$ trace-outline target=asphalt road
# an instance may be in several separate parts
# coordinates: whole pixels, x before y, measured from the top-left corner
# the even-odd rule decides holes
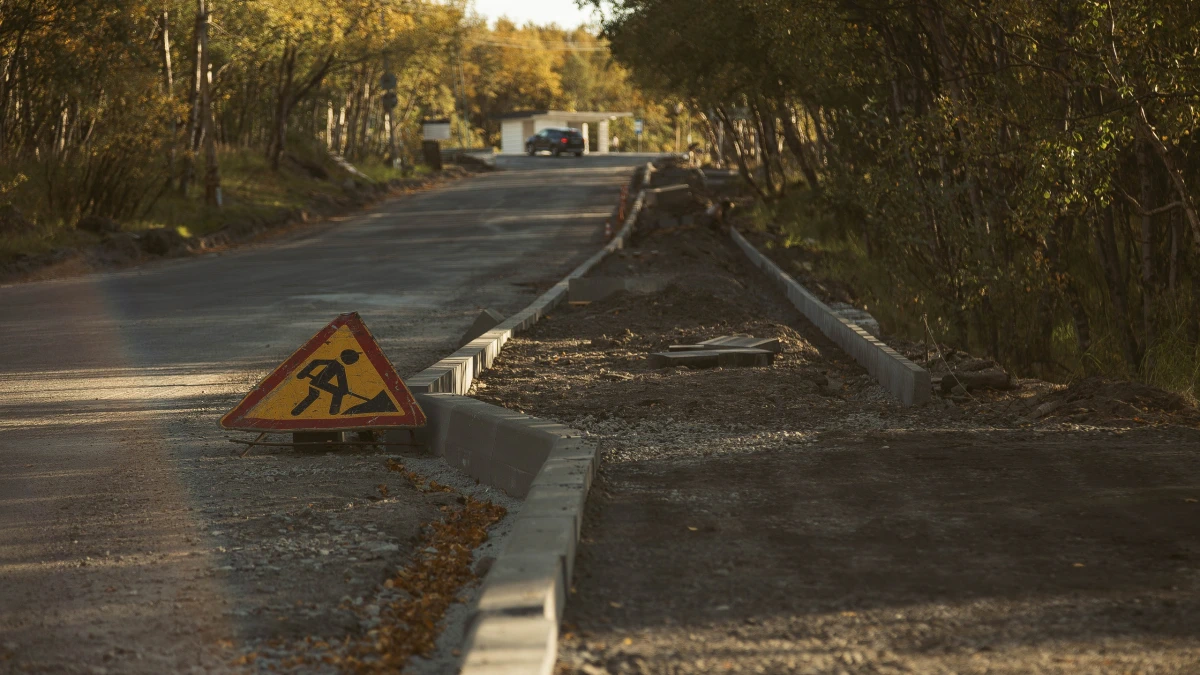
[[[305,506],[354,524],[354,532],[376,533],[353,510],[377,477],[377,463],[362,456],[301,458],[302,472],[280,452],[238,463],[216,420],[260,377],[340,312],[359,311],[402,376],[411,375],[450,352],[481,306],[511,314],[596,249],[621,184],[645,157],[505,158],[501,170],[396,200],[339,222],[314,226],[269,244],[80,278],[0,287],[0,523],[0,672],[203,672],[224,670],[229,661],[212,649],[284,630],[298,636],[327,624],[330,603],[368,587],[396,556],[349,556],[340,565],[314,561],[298,551],[289,514]],[[401,545],[435,506],[401,497],[388,515]],[[279,615],[281,607],[304,603],[310,622]]]

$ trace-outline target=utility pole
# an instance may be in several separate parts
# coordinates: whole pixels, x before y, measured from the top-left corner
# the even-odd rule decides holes
[[[456,105],[459,110],[459,121],[457,128],[459,139],[459,148],[466,148],[466,128],[465,128],[467,113],[465,91],[465,73],[463,65],[463,44],[460,37],[458,45],[458,81],[456,82],[457,98]]]
[[[466,149],[469,133],[469,121],[467,104],[465,86],[465,68],[460,55],[459,66],[461,103],[462,109],[461,118],[461,123],[464,133],[459,147]]]
[[[396,76],[390,71],[386,57],[384,67],[385,72],[380,81],[381,89],[385,92],[380,101],[385,114],[385,129],[388,137],[389,161],[392,167],[396,168],[398,156],[395,134],[396,121],[393,113],[399,101],[395,90],[397,86]]]
[[[201,98],[202,112],[201,122],[203,131],[205,158],[205,203],[210,206],[220,207],[222,203],[219,172],[216,149],[214,117],[212,94],[213,77],[208,48],[209,34],[209,26],[211,22],[211,7],[206,4],[206,0],[199,0],[202,15],[201,29],[199,35],[202,70]]]
[[[384,120],[388,141],[388,161],[391,168],[396,168],[398,155],[396,146],[394,110],[398,102],[396,90],[398,84],[397,79],[390,69],[390,54],[385,46],[383,53],[383,67],[384,73],[381,78],[380,87],[384,93],[381,100],[381,104],[384,111]],[[386,19],[385,10],[380,8],[380,26],[386,29]]]
[[[194,28],[192,80],[189,95],[189,115],[186,133],[186,145],[184,157],[184,165],[179,184],[180,195],[186,196],[191,183],[195,179],[196,169],[196,151],[199,149],[204,128],[203,119],[203,100],[202,93],[206,70],[205,65],[206,61],[207,33],[209,19],[205,0],[197,0],[197,11]]]
[[[174,92],[173,75],[170,47],[169,22],[169,11],[164,9],[160,17],[161,47],[164,76],[164,94],[166,99],[171,100]],[[167,185],[169,189],[174,186],[177,144],[178,121],[173,114],[169,120],[171,142],[167,155],[168,180]]]

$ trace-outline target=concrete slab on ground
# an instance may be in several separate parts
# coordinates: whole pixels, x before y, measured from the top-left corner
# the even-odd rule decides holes
[[[649,354],[649,359],[652,367],[661,368],[680,366],[693,368],[732,367],[765,367],[773,364],[775,353],[764,349],[731,348],[727,349],[662,352]]]
[[[759,338],[747,336],[722,336],[698,343],[710,349],[760,349],[769,351],[775,354],[781,353],[782,347],[778,338]]]

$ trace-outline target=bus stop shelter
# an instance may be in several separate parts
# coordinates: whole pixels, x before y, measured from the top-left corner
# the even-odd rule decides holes
[[[570,128],[579,129],[583,135],[589,152],[608,153],[611,136],[609,126],[610,121],[623,117],[632,117],[632,112],[576,112],[545,110],[515,112],[501,116],[501,154],[523,154],[525,150],[525,140],[545,128]],[[596,145],[592,148],[589,141],[589,129],[592,124],[596,125]]]

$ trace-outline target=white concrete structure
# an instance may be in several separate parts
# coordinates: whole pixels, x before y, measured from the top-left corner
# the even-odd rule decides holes
[[[571,128],[578,129],[583,133],[587,150],[602,153],[609,153],[609,141],[610,137],[609,122],[620,117],[632,117],[632,112],[577,112],[540,110],[512,113],[501,117],[501,154],[523,154],[525,150],[525,141],[542,129],[551,128]],[[597,146],[591,149],[588,139],[590,122],[597,124]]]
[[[436,140],[438,141],[449,140],[451,136],[451,123],[449,119],[441,119],[437,120],[428,120],[423,123],[423,140]]]

